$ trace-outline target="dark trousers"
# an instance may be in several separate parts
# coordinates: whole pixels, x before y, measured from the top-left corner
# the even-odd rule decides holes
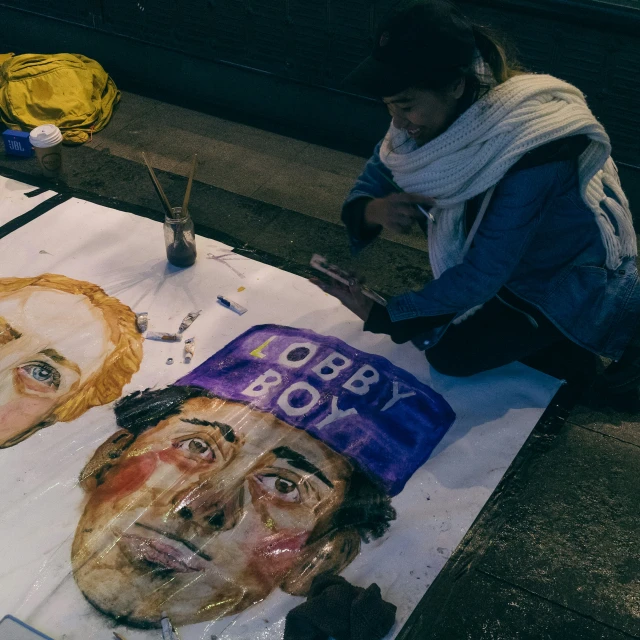
[[[569,340],[538,310],[518,299],[508,301],[517,303],[518,309],[524,310],[527,315],[512,308],[498,298],[493,298],[473,315],[458,325],[451,325],[438,343],[426,351],[427,360],[436,371],[446,375],[464,377],[499,367],[515,361],[519,361],[556,377],[572,382],[589,382],[596,376],[599,361],[598,357]]]

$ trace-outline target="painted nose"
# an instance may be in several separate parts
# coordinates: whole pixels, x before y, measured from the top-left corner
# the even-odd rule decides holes
[[[176,514],[180,519],[196,523],[211,532],[219,532],[229,530],[236,526],[242,516],[244,500],[244,484],[240,483],[235,487],[222,492],[212,490],[205,487],[197,487],[176,501]]]

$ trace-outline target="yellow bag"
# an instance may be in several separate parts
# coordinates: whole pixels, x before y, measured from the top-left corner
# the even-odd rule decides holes
[[[82,55],[70,54],[45,55],[39,54],[26,54],[22,55],[2,54],[0,58],[0,118],[9,129],[29,131],[40,125],[48,123],[57,125],[66,143],[81,144],[90,139],[91,134],[104,128],[111,117],[114,108],[120,99],[120,94],[113,81],[97,62]]]

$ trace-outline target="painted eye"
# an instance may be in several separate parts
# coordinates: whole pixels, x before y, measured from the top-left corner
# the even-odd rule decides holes
[[[256,477],[258,481],[267,492],[286,502],[300,502],[300,492],[296,483],[286,478],[275,475],[260,475]]]
[[[57,390],[60,385],[60,381],[61,377],[59,371],[51,365],[45,362],[36,362],[28,363],[19,367],[19,372],[27,376],[40,385]]]
[[[193,456],[206,461],[214,461],[216,457],[215,453],[209,444],[204,440],[200,438],[191,438],[175,443],[174,447],[180,449]]]

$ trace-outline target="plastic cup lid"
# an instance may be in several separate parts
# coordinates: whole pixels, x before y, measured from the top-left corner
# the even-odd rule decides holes
[[[54,146],[62,142],[62,135],[58,127],[52,124],[46,124],[37,127],[31,131],[29,138],[31,143],[34,147],[45,148]]]

